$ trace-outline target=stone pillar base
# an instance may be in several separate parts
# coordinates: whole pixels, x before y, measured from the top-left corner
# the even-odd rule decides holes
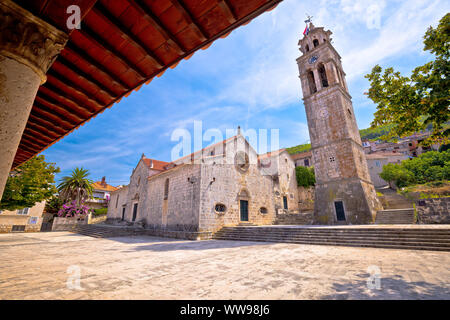
[[[375,220],[377,211],[383,209],[377,197],[375,189],[373,185],[358,179],[355,180],[330,182],[325,184],[317,184],[315,191],[314,216],[314,224],[327,225],[343,225],[366,224],[372,224]],[[343,201],[345,220],[339,221],[337,215],[335,205],[335,201]]]

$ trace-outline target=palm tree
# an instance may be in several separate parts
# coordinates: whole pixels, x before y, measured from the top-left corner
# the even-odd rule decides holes
[[[89,198],[91,198],[93,190],[92,185],[93,181],[87,178],[89,174],[88,170],[81,168],[76,167],[72,172],[71,176],[65,176],[61,179],[61,183],[57,186],[60,196],[63,200],[65,202],[69,200],[75,200],[77,205],[80,206],[82,202]]]

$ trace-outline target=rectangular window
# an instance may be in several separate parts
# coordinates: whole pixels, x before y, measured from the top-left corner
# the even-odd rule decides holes
[[[37,224],[38,220],[38,217],[30,217],[29,220],[29,222],[27,223],[32,224]]]
[[[309,167],[310,163],[309,164],[309,159],[305,159],[304,161],[304,165],[307,167]]]
[[[13,225],[11,231],[14,232],[18,232],[25,231],[25,225]]]
[[[283,201],[284,209],[287,210],[288,208],[288,200],[286,196],[283,196]]]
[[[27,215],[28,213],[29,208],[24,208],[17,211],[18,216],[19,215]]]
[[[116,203],[115,207],[117,208],[119,199],[119,194],[118,194],[116,199]]]
[[[126,207],[123,207],[122,210],[122,221],[125,220],[125,213]]]

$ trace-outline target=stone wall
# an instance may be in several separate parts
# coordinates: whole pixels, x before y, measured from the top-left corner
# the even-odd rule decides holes
[[[417,214],[417,224],[450,224],[450,197],[446,197],[444,198],[440,198],[422,199],[415,202],[415,206]]]
[[[196,164],[184,164],[171,169],[149,178],[149,182],[146,197],[142,203],[142,210],[139,217],[143,219],[146,225],[152,228],[182,231],[198,231],[199,211],[200,165]],[[164,196],[166,181],[168,181],[168,192],[166,200]]]
[[[8,233],[12,231],[13,225],[20,226],[24,226],[25,228],[23,232],[39,232],[43,221],[42,217],[45,206],[45,201],[41,201],[43,202],[36,203],[33,207],[29,208],[27,215],[21,215],[17,214],[18,210],[11,211],[5,210],[1,211],[0,216],[0,233]]]
[[[125,186],[111,193],[111,199],[108,204],[107,217],[109,219],[122,219],[122,211],[124,207],[125,209],[125,215],[126,213],[126,208],[128,193],[128,186]]]
[[[301,186],[298,186],[298,198],[299,204],[298,204],[300,212],[305,211],[309,211],[314,210],[314,204],[315,188],[313,187],[306,188]]]
[[[82,220],[78,220],[75,218],[69,218],[55,217],[53,221],[52,227],[52,231],[69,231],[73,230],[76,226],[81,225],[85,225],[88,223],[88,219]]]

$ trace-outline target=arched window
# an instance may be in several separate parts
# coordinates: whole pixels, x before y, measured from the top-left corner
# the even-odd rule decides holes
[[[309,52],[310,48],[309,49],[309,45],[306,45],[306,51]]]
[[[168,177],[165,181],[164,194],[164,200],[167,200],[168,199],[169,189],[169,181]]]
[[[308,79],[310,91],[310,94],[317,92],[317,88],[316,87],[314,75],[313,71],[309,71],[308,74]]]
[[[319,40],[318,39],[314,39],[313,41],[314,47],[320,46],[319,45]]]
[[[323,87],[327,87],[329,86],[328,83],[326,72],[325,68],[323,64],[320,64],[318,68],[318,71],[320,79],[322,86]]]

